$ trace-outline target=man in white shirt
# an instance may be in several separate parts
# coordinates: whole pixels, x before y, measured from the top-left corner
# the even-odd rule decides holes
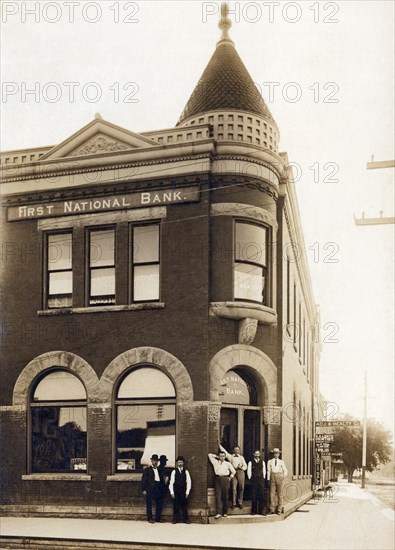
[[[259,514],[265,515],[264,491],[264,487],[266,475],[266,468],[264,460],[262,460],[260,451],[257,448],[253,453],[253,459],[248,463],[247,474],[248,479],[251,480],[252,500],[251,515]]]
[[[287,470],[284,461],[279,458],[281,450],[275,447],[272,452],[274,457],[268,461],[267,468],[267,477],[270,482],[270,513],[274,515],[276,508],[276,495],[277,497],[277,514],[281,516],[283,504],[283,489],[284,479],[287,475]]]
[[[237,474],[232,478],[231,484],[232,490],[232,508],[236,508],[236,502],[241,510],[243,507],[243,499],[245,484],[245,471],[247,470],[247,466],[246,462],[244,458],[240,453],[240,448],[237,444],[233,448],[233,454],[228,453],[224,447],[219,443],[219,447],[221,451],[225,452],[225,456],[228,461],[232,464]]]
[[[184,464],[185,464],[185,460],[183,456],[178,456],[176,460],[176,468],[171,472],[169,485],[169,489],[171,496],[174,500],[173,513],[173,524],[175,524],[179,521],[183,521],[185,523],[190,524],[188,517],[187,504],[188,506],[188,499],[192,485],[189,471],[185,469]]]
[[[219,456],[212,453],[208,453],[208,458],[213,466],[215,474],[215,486],[216,508],[217,513],[215,517],[217,519],[223,515],[223,517],[227,517],[228,507],[229,487],[230,481],[234,476],[236,472],[232,464],[225,460],[225,452],[220,451]]]

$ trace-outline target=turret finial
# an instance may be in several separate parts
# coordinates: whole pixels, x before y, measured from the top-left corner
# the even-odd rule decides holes
[[[221,18],[218,25],[221,30],[222,30],[222,34],[220,42],[225,41],[231,42],[233,44],[232,40],[230,39],[229,32],[230,27],[231,29],[232,23],[228,17],[229,9],[228,4],[224,2],[222,3],[221,4]]]

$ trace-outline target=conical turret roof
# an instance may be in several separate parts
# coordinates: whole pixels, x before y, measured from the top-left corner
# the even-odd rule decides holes
[[[228,37],[228,30],[231,24],[225,11],[219,25],[223,32],[221,40],[217,43],[217,47],[185,107],[177,124],[181,124],[185,119],[214,110],[238,110],[266,117],[274,120],[243,62],[235,49],[233,41]]]

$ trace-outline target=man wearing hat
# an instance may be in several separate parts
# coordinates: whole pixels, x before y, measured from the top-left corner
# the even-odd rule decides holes
[[[273,458],[267,462],[267,479],[270,480],[270,513],[274,515],[276,508],[276,494],[277,496],[277,514],[281,516],[283,504],[283,489],[284,479],[287,475],[287,470],[284,461],[279,458],[281,452],[279,448],[275,448],[272,450]]]
[[[176,460],[176,468],[171,473],[169,486],[170,494],[174,501],[173,506],[173,525],[181,521],[187,524],[190,524],[187,507],[188,503],[188,499],[192,485],[189,471],[184,468],[185,460],[183,456],[178,456]]]
[[[161,515],[162,511],[165,486],[163,475],[158,466],[159,458],[157,454],[153,454],[151,457],[151,465],[144,469],[141,482],[141,486],[143,494],[146,498],[146,502],[147,518],[150,523],[155,523],[153,518],[152,507],[153,501],[155,501],[156,509],[155,517],[157,522],[161,522]]]

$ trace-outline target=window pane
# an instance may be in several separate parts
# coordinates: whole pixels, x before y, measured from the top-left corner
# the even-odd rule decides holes
[[[148,226],[133,227],[133,262],[139,264],[137,263],[159,262],[159,225],[146,225]]]
[[[148,265],[144,266],[134,266],[134,282],[133,295],[134,301],[151,300],[159,300],[159,265]]]
[[[32,433],[32,472],[87,470],[87,445],[86,422],[86,407],[54,407],[39,407],[31,409]]]
[[[166,455],[168,459],[167,467],[175,467],[175,431],[176,427],[175,414],[175,405],[152,404],[154,405],[117,405],[117,470],[141,470],[145,466],[150,464],[150,458],[153,453],[160,455]]]
[[[236,230],[235,257],[237,261],[247,261],[257,263],[266,267],[266,230],[262,227],[245,223],[236,223]]]
[[[105,231],[92,231],[90,234],[90,264],[92,267],[111,266],[115,265],[115,234],[114,230],[107,230]]]
[[[175,397],[175,392],[174,387],[169,377],[159,370],[154,368],[138,368],[127,375],[121,384],[118,391],[118,398],[146,398],[169,397]]]
[[[48,270],[60,270],[71,269],[72,265],[72,234],[57,234],[55,235],[48,235],[47,241],[48,259]]]
[[[240,299],[252,300],[255,301],[262,302],[263,300],[264,278],[262,272],[262,268],[247,264],[236,264],[234,274],[234,290],[235,298]]]
[[[51,272],[48,274],[49,278],[49,286],[48,293],[49,291],[49,296],[53,296],[67,294],[72,294],[72,271],[68,271],[64,272]]]
[[[86,400],[86,392],[83,384],[77,377],[70,373],[65,371],[53,371],[46,375],[38,384],[34,392],[33,401],[45,401],[49,400],[53,401],[78,400]]]
[[[91,296],[115,296],[115,268],[106,268],[104,269],[91,270]]]

